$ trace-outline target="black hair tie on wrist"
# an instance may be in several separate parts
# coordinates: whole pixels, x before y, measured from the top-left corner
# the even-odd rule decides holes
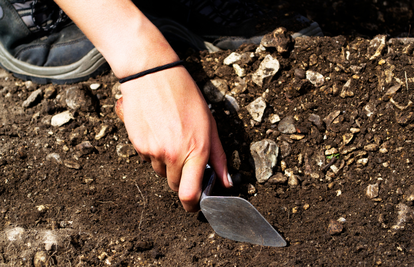
[[[160,66],[150,69],[128,76],[119,80],[120,83],[124,83],[133,79],[136,79],[151,73],[157,72],[163,70],[174,67],[180,65],[181,65],[185,62],[182,60],[180,60],[175,62]]]

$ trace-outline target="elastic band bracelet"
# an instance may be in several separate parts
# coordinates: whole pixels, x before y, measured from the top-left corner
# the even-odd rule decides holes
[[[175,62],[160,66],[150,69],[143,71],[133,75],[128,76],[119,80],[120,83],[124,83],[131,80],[139,78],[148,74],[153,73],[170,68],[180,65],[181,65],[185,62],[182,60],[180,60]]]

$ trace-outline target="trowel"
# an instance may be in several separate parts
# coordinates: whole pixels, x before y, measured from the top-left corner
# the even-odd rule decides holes
[[[203,190],[200,202],[200,207],[203,214],[216,233],[222,237],[241,242],[246,242],[265,246],[280,247],[286,246],[286,241],[280,235],[258,211],[252,204],[243,198],[230,196],[211,196],[214,185],[216,179],[216,175],[213,169],[207,164],[204,175],[204,181],[207,181],[206,185]]]

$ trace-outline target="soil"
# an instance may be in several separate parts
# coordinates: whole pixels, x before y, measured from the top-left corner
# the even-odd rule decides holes
[[[230,190],[217,189],[215,193],[239,196],[249,200],[289,244],[285,247],[277,248],[238,242],[222,238],[215,233],[201,213],[185,213],[176,194],[170,190],[165,179],[156,175],[149,164],[141,161],[131,148],[125,128],[114,112],[117,78],[111,73],[74,85],[39,85],[22,81],[0,69],[0,174],[0,266],[341,266],[410,266],[414,265],[413,217],[414,183],[412,170],[414,145],[413,129],[414,41],[407,38],[412,32],[413,11],[410,1],[264,1],[259,2],[279,14],[289,16],[298,12],[318,22],[327,37],[296,38],[288,52],[280,54],[271,46],[248,61],[238,63],[246,70],[245,87],[240,87],[240,79],[231,66],[224,65],[223,61],[231,52],[248,53],[257,51],[256,45],[244,45],[237,50],[213,53],[186,51],[180,55],[187,60],[185,65],[201,88],[211,79],[224,79],[241,108],[237,113],[222,102],[210,104],[236,185]],[[263,183],[257,183],[249,145],[264,139],[274,140],[280,149],[274,177]],[[252,81],[252,75],[267,54],[277,58],[280,64],[280,70],[260,87]],[[267,106],[260,122],[253,120],[245,107],[260,96],[266,101]],[[296,133],[283,133],[280,123],[271,120],[272,113],[283,119],[292,115]],[[51,126],[51,117],[69,109],[73,118],[63,126]],[[306,77],[306,71],[315,71],[323,76],[323,84],[313,84]],[[24,108],[24,101],[39,88],[42,96]],[[73,110],[67,101],[70,90],[76,93],[75,102],[81,104]],[[383,46],[375,40],[387,39]],[[92,90],[97,83],[101,87]]]

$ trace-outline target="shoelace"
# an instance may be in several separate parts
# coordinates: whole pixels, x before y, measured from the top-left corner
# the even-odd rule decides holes
[[[10,1],[24,22],[32,32],[36,33],[41,32],[49,32],[54,30],[60,25],[65,22],[69,20],[65,13],[52,1],[32,0],[28,1],[20,0],[13,0],[15,1]]]
[[[181,0],[180,3],[186,6],[190,9],[187,20],[188,23],[192,13],[201,14],[207,17],[211,20],[218,24],[225,26],[235,26],[244,20],[249,19],[257,15],[261,15],[262,13],[257,5],[243,0],[230,0],[226,1],[222,0]]]

